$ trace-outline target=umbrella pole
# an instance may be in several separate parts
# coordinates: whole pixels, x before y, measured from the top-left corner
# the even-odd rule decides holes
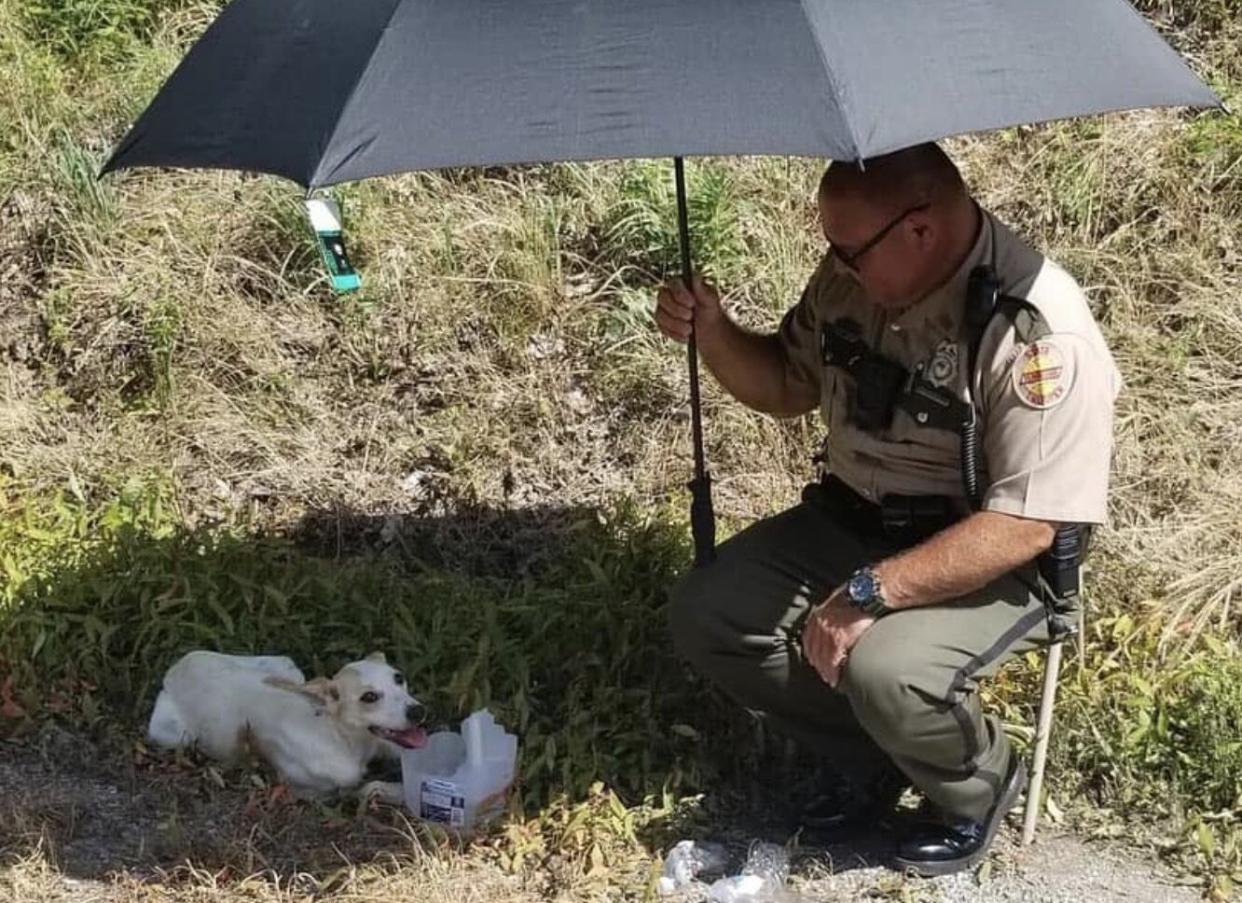
[[[715,558],[715,523],[711,492],[711,479],[706,470],[702,426],[697,345],[693,319],[687,345],[690,385],[691,419],[694,456],[694,477],[688,486],[691,492],[691,525],[695,548],[694,566],[698,567],[711,563]],[[683,157],[674,158],[680,248],[683,279],[688,287],[692,285],[693,279]]]

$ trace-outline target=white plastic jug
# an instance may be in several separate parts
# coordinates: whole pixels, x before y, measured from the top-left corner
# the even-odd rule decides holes
[[[515,735],[506,733],[487,709],[473,713],[463,721],[461,732],[444,731],[431,734],[423,748],[402,750],[401,756],[405,802],[410,811],[420,818],[464,831],[472,830],[504,810],[516,770],[517,740]]]

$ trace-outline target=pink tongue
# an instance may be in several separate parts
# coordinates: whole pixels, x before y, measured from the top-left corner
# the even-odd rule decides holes
[[[416,749],[424,746],[427,740],[426,731],[420,727],[408,729],[404,731],[390,731],[387,735],[390,740],[405,748]]]

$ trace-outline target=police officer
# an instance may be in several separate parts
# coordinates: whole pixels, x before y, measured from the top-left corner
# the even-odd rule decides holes
[[[831,762],[831,778],[802,814],[804,825],[836,832],[879,821],[910,783],[922,792],[936,818],[919,822],[897,839],[895,866],[929,876],[969,868],[985,854],[1001,820],[1025,787],[1025,772],[996,719],[981,712],[977,681],[1049,638],[1048,593],[1036,564],[1063,525],[1091,525],[1104,521],[1117,371],[1080,288],[1065,271],[1029,247],[972,199],[952,161],[930,143],[856,165],[834,162],[821,180],[817,206],[829,250],[775,334],[755,334],[729,320],[712,285],[674,281],[658,291],[656,317],[665,335],[684,342],[693,319],[700,353],[717,379],[737,400],[758,411],[792,418],[819,407],[828,428],[820,476],[796,507],[752,525],[720,546],[715,563],[693,571],[674,589],[669,618],[676,648],[708,679]]]

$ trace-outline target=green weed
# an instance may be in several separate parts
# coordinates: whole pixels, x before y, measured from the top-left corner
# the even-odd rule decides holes
[[[378,647],[400,663],[442,723],[486,705],[522,735],[522,796],[534,812],[559,796],[581,800],[599,779],[633,802],[668,791],[683,793],[703,786],[714,764],[699,743],[669,729],[679,721],[725,731],[715,741],[727,748],[731,713],[709,703],[671,655],[662,610],[665,589],[688,554],[681,528],[622,508],[603,524],[588,514],[575,515],[559,527],[564,545],[529,573],[483,576],[445,570],[399,553],[365,553],[334,559],[309,554],[292,541],[233,528],[187,530],[177,527],[174,497],[159,482],[133,482],[112,499],[90,507],[66,491],[45,505],[31,505],[7,490],[0,536],[0,660],[15,679],[21,705],[30,713],[48,712],[44,688],[88,685],[94,713],[113,712],[135,727],[146,716],[163,672],[177,656],[194,647],[244,654],[280,650],[314,673],[326,673]]]
[[[605,253],[618,266],[635,265],[647,273],[649,282],[679,272],[681,267],[672,163],[668,161],[652,161],[632,164],[626,167],[619,186],[619,199],[610,211],[604,226],[606,238]],[[744,250],[733,178],[728,169],[708,161],[695,161],[687,165],[687,208],[691,245],[695,259],[705,275],[726,280],[736,275]]]
[[[737,716],[672,663],[659,622],[663,588],[684,563],[683,487],[689,464],[684,351],[656,336],[650,314],[655,284],[680,269],[671,161],[445,171],[340,186],[350,244],[367,289],[346,300],[328,292],[296,189],[273,180],[220,173],[123,173],[96,183],[93,172],[217,7],[125,0],[1,0],[0,254],[21,264],[5,271],[2,356],[15,336],[26,360],[7,359],[0,451],[0,673],[15,676],[16,703],[34,715],[133,737],[166,664],[191,646],[286,652],[318,672],[380,645],[409,668],[445,721],[487,702],[524,733],[523,809],[505,854],[515,871],[566,848],[577,871],[598,870],[643,816],[633,805],[654,798],[661,812],[723,770],[716,749],[745,758]],[[957,140],[951,146],[982,201],[1081,280],[1123,368],[1111,528],[1101,533],[1085,652],[1067,665],[1053,743],[1052,791],[1107,802],[1134,814],[1185,817],[1182,848],[1222,895],[1237,869],[1238,694],[1239,449],[1241,145],[1236,114],[1142,113]],[[822,160],[707,160],[688,162],[694,263],[726,288],[728,309],[749,326],[770,330],[822,253],[812,197]],[[705,378],[708,447],[722,519],[741,524],[792,502],[823,429],[811,420],[779,425],[741,410]],[[1150,0],[1141,6],[1189,29],[1173,34],[1238,110],[1237,0]],[[1012,721],[1029,723],[1040,665],[1036,656],[992,684],[989,701]],[[311,543],[301,530],[321,516],[342,526]],[[475,513],[510,524],[498,538],[473,522]],[[552,505],[564,509],[548,521],[527,517]]]
[[[105,160],[104,153],[88,150],[68,135],[62,135],[58,141],[53,160],[53,171],[60,196],[68,207],[64,215],[67,221],[87,232],[97,235],[105,234],[116,225],[120,211],[118,196],[113,184],[106,180],[97,179],[97,175]]]
[[[1153,623],[1137,623],[1129,614],[1113,613],[1090,621],[1085,655],[1074,660],[1062,679],[1055,754],[1066,772],[1080,774],[1131,803],[1167,808],[1172,799],[1203,812],[1242,810],[1242,737],[1236,728],[1242,721],[1242,657],[1237,648],[1208,636],[1192,654],[1179,656],[1160,653],[1161,632]]]
[[[1189,164],[1209,172],[1213,190],[1223,193],[1232,192],[1235,196],[1242,195],[1242,111],[1242,86],[1221,78],[1213,86],[1232,112],[1228,113],[1214,113],[1197,118],[1188,126],[1185,146],[1190,158]],[[1242,204],[1237,210],[1242,216]]]
[[[1186,823],[1183,833],[1183,848],[1194,863],[1194,868],[1206,876],[1205,896],[1212,901],[1226,901],[1234,899],[1235,888],[1242,880],[1242,825],[1234,812],[1224,812],[1192,817]]]
[[[66,59],[117,60],[132,46],[132,42],[149,39],[155,24],[162,13],[192,4],[192,0],[31,0],[22,4],[22,15],[33,39],[42,43]]]

